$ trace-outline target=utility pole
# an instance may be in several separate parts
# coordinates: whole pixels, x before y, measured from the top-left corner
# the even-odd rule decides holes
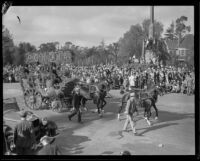
[[[154,6],[151,6],[150,9],[150,21],[149,34],[149,39],[154,39]]]
[[[154,45],[155,38],[154,35],[154,6],[151,6],[150,9],[150,20],[149,35],[149,40],[153,41],[152,42],[152,45]],[[150,58],[153,62],[154,64],[156,60],[155,55],[155,54],[152,50],[150,53]]]

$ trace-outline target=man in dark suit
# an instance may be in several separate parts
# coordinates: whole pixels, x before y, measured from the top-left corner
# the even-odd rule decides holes
[[[27,155],[31,153],[31,149],[33,145],[35,142],[35,138],[34,136],[32,127],[30,122],[26,120],[27,113],[23,111],[20,113],[21,121],[19,124],[17,124],[14,130],[14,136],[13,141],[14,139],[14,145],[16,148],[16,153],[19,155]]]
[[[75,115],[77,114],[78,116],[78,122],[81,123],[82,123],[81,118],[81,113],[80,109],[81,101],[80,103],[81,100],[80,89],[81,88],[77,87],[75,88],[75,92],[73,96],[73,102],[72,100],[73,109],[74,109],[72,113],[69,115],[68,114],[68,118],[71,122],[71,118]]]

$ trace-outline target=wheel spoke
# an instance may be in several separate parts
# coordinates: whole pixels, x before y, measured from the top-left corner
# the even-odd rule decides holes
[[[33,110],[35,110],[35,103],[32,103]]]

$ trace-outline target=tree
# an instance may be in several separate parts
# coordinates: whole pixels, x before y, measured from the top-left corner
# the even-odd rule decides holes
[[[65,42],[65,47],[64,45],[65,49],[70,49],[73,44],[72,42],[68,41],[69,42]]]
[[[119,41],[119,55],[124,56],[131,56],[135,55],[137,57],[135,58],[140,58],[142,50],[142,43],[144,36],[143,30],[141,25],[137,24],[138,25],[132,25],[129,31],[124,34],[123,39],[122,37]]]
[[[161,62],[162,61],[164,66],[165,64],[166,66],[167,61],[171,60],[171,57],[169,53],[168,54],[167,45],[165,43],[164,39],[156,39],[155,46],[154,44],[152,49],[154,53],[155,53],[157,58],[158,58],[158,62]]]
[[[2,38],[3,54],[3,65],[10,64],[14,63],[13,62],[13,52],[15,48],[14,49],[14,44],[12,36],[7,28],[5,28],[4,24],[2,27]]]
[[[187,17],[183,16],[182,16],[176,20],[176,29],[175,29],[177,37],[178,37],[178,48],[180,46],[180,42],[183,41],[184,37],[188,31],[189,33],[191,29],[191,27],[190,26],[186,26],[185,23],[186,20],[187,22]]]
[[[165,34],[165,38],[172,40],[176,39],[175,32],[175,25],[173,21],[172,22],[170,25],[170,27],[168,27]]]
[[[123,38],[120,38],[119,42],[119,55],[122,56],[131,56],[131,58],[134,54],[136,57],[136,58],[140,58],[142,54],[142,50],[143,40],[148,38],[149,36],[150,19],[145,19],[142,23],[142,25],[138,24],[134,25],[132,25],[129,31],[124,34]],[[155,20],[154,23],[154,35],[155,39],[159,40],[163,31],[163,25],[162,23]]]
[[[49,43],[44,43],[39,46],[39,50],[42,52],[54,52],[58,49],[57,48],[56,46],[60,43],[56,42],[47,42]]]
[[[176,19],[176,23],[175,26],[173,22],[170,26],[166,31],[166,38],[174,39],[178,40],[178,43],[177,48],[179,48],[180,44],[184,39],[187,33],[191,31],[191,26],[188,25],[187,27],[185,24],[185,22],[189,19],[185,16],[181,16],[181,17]]]
[[[14,58],[15,58],[14,60],[14,64],[18,65],[22,64],[21,65],[25,63],[25,54],[29,52],[34,52],[36,51],[36,47],[33,45],[32,45],[28,42],[22,42],[17,46],[19,47],[15,47]]]
[[[115,62],[117,62],[119,50],[119,43],[113,43],[109,45],[108,44],[108,49],[109,53],[111,53],[115,58]]]
[[[159,39],[161,37],[163,30],[163,24],[160,22],[155,20],[154,23],[154,38]],[[148,38],[149,36],[149,29],[151,21],[150,19],[146,19],[142,22],[142,26],[145,38]]]

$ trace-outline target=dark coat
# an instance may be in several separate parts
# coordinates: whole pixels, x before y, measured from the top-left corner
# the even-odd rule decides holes
[[[28,148],[32,146],[34,142],[34,134],[32,132],[32,127],[30,122],[26,120],[21,121],[19,124],[17,124],[14,130],[14,144],[16,145],[16,149],[18,147],[22,147],[26,148],[26,147]]]
[[[55,136],[56,134],[56,132],[57,126],[55,122],[48,120],[47,125],[42,125],[42,123],[40,123],[40,127],[41,137],[46,136],[44,135],[51,136]]]
[[[73,100],[72,103],[73,107],[76,107],[74,108],[79,109],[80,105],[81,97],[82,96],[75,93],[73,96]]]

